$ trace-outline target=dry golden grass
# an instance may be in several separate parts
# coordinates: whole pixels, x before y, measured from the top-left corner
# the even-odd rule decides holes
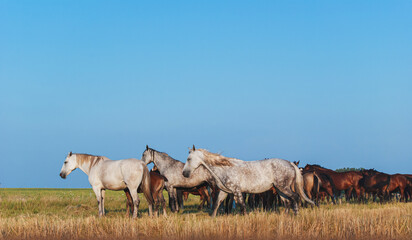
[[[111,192],[107,198],[107,216],[103,218],[97,217],[97,205],[89,190],[29,190],[6,190],[2,189],[0,193],[0,239],[31,239],[35,238],[54,239],[93,239],[97,238],[106,239],[195,239],[275,239],[373,239],[412,239],[412,203],[365,204],[344,204],[337,206],[324,205],[315,209],[302,209],[298,216],[282,213],[267,213],[258,211],[252,212],[245,216],[238,215],[221,215],[216,218],[209,217],[207,212],[199,212],[195,210],[198,199],[193,197],[188,201],[188,206],[183,213],[175,214],[169,213],[169,217],[149,218],[144,211],[139,218],[135,220],[124,216],[125,199],[121,192]],[[143,199],[141,209],[146,206]]]

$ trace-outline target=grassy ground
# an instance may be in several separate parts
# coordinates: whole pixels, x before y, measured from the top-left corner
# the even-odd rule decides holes
[[[125,216],[125,197],[123,192],[106,191],[106,217],[102,218],[97,217],[97,204],[92,189],[0,189],[0,239],[30,239],[35,238],[52,239],[88,239],[92,238],[109,239],[115,238],[130,239],[206,239],[268,239],[279,238],[306,239],[310,238],[323,239],[412,239],[412,203],[390,203],[382,205],[374,203],[366,204],[359,204],[323,205],[319,208],[311,209],[302,209],[298,216],[282,213],[269,213],[254,211],[245,216],[235,215],[221,215],[216,218],[209,217],[209,211],[197,211],[198,197],[191,196],[183,212],[175,214],[169,213],[168,217],[151,218],[147,217],[147,205],[145,199],[141,196],[140,217],[135,220]]]

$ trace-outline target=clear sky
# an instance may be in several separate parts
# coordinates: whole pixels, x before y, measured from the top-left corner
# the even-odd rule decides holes
[[[89,187],[87,176],[78,169],[65,180],[58,176],[68,151],[101,155],[114,159],[135,157],[140,158],[146,144],[185,162],[191,144],[228,156],[248,160],[276,157],[308,163],[316,163],[329,168],[354,167],[374,168],[389,173],[412,173],[412,1],[113,1],[0,1],[0,187]]]

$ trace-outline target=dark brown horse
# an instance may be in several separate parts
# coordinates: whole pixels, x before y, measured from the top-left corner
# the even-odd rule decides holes
[[[361,173],[356,171],[341,172],[337,172],[330,169],[325,168],[318,165],[309,165],[309,164],[305,166],[304,171],[309,171],[313,170],[317,172],[323,183],[323,179],[322,177],[331,179],[329,181],[333,188],[335,190],[334,193],[335,197],[339,191],[346,191],[346,198],[349,199],[351,195],[353,190],[355,191],[359,201],[361,200],[361,193],[359,184],[359,180],[363,177]]]
[[[361,172],[363,176],[359,183],[364,191],[366,193],[375,197],[378,196],[381,202],[383,202],[385,192],[389,184],[390,178],[388,174],[382,173],[377,171],[373,169],[370,169],[366,170],[362,170]]]
[[[205,203],[207,203],[206,207],[210,207],[211,199],[206,185],[203,185],[203,186],[185,190],[183,190],[183,197],[185,201],[187,201],[189,194],[201,196],[200,197],[201,202],[198,208],[198,210],[202,210]]]
[[[155,210],[155,216],[157,216],[158,215],[159,205],[161,205],[163,210],[163,215],[166,216],[166,212],[165,201],[163,194],[164,186],[167,179],[158,173],[154,172],[151,171],[150,173],[151,193],[154,200]],[[130,209],[132,213],[134,209],[131,195],[129,189],[126,188],[124,191],[126,195],[127,198],[126,213],[129,217],[130,214]],[[140,187],[137,192],[141,193]]]
[[[407,179],[409,182],[409,183],[406,189],[405,190],[405,197],[407,201],[412,201],[412,174],[403,174]]]
[[[408,175],[402,174],[394,174],[392,175],[380,172],[373,169],[363,170],[362,173],[364,177],[360,182],[363,187],[367,193],[370,193],[378,196],[381,202],[385,200],[389,200],[392,193],[399,193],[401,198],[399,199],[402,201],[407,201],[407,198],[412,187],[412,182]]]

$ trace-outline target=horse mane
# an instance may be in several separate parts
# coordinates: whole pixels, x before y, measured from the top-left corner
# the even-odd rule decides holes
[[[317,164],[313,164],[309,166],[317,167],[324,168],[326,169],[326,168]]]
[[[382,173],[378,171],[377,170],[373,168],[371,169],[365,169],[362,171],[367,172],[376,173],[374,174],[378,173]]]
[[[90,154],[78,153],[76,153],[72,155],[76,155],[76,158],[79,165],[83,165],[85,163],[90,163],[89,169],[93,167],[95,165],[102,160],[104,161],[109,159],[108,158],[103,156],[99,156]]]
[[[148,150],[151,151],[152,151],[162,156],[162,157],[169,158],[167,159],[172,160],[176,162],[180,162],[180,161],[175,159],[167,154],[168,153],[162,152],[161,152],[152,148],[149,147]]]
[[[204,162],[212,166],[233,166],[233,160],[237,160],[240,161],[240,160],[232,158],[225,157],[221,155],[216,153],[212,153],[207,150],[203,149],[197,149],[197,150],[202,152],[205,155]]]

